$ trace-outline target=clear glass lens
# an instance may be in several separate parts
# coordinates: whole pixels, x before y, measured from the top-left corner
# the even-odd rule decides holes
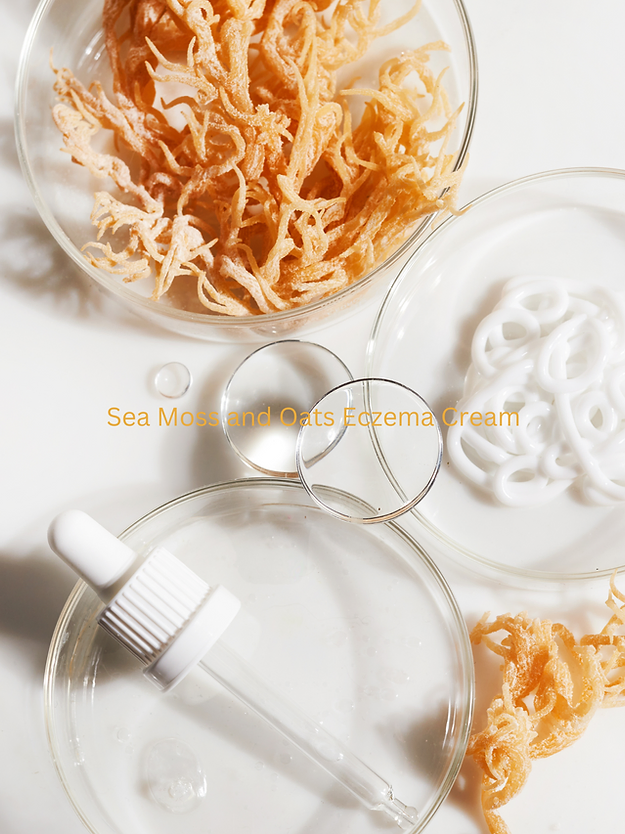
[[[297,449],[297,464],[300,477],[307,490],[325,509],[345,519],[364,523],[388,520],[405,512],[423,498],[433,483],[440,466],[442,451],[442,440],[439,425],[429,405],[414,391],[394,381],[382,379],[360,379],[343,384],[324,396],[311,411],[309,420],[300,430]]]
[[[299,428],[316,402],[334,387],[352,378],[350,371],[335,354],[317,344],[294,340],[287,340],[270,344],[252,353],[236,370],[225,389],[222,401],[222,423],[224,431],[233,449],[245,463],[265,474],[297,478],[295,450]]]

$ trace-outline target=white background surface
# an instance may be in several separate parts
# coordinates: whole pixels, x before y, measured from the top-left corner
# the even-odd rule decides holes
[[[202,485],[249,474],[228,450],[219,429],[107,427],[107,408],[154,411],[163,402],[150,387],[154,371],[168,361],[182,361],[191,369],[195,383],[183,403],[188,410],[218,410],[219,396],[229,373],[251,348],[201,344],[156,331],[109,302],[87,285],[54,243],[38,217],[20,173],[13,141],[13,89],[20,45],[36,3],[2,1],[0,31],[0,490],[0,834],[81,834],[84,830],[58,784],[46,746],[41,695],[45,656],[54,625],[74,580],[49,551],[44,536],[49,519],[68,506],[82,507],[116,533],[159,503]],[[470,163],[462,195],[464,202],[496,185],[537,171],[573,166],[625,167],[625,4],[612,0],[590,4],[575,0],[465,0],[478,43],[480,95]],[[622,752],[625,711],[612,710],[596,716],[586,736],[570,750],[536,765],[527,787],[505,814],[514,834],[561,831],[576,834],[621,830]],[[580,632],[588,624],[584,610],[600,614],[605,588],[563,586],[552,593],[507,589],[503,584],[480,581],[450,565],[442,564],[470,627],[486,608],[498,612],[523,610],[561,620]],[[478,807],[478,776],[470,762],[428,831],[434,834],[477,834],[485,831]],[[336,351],[358,376],[364,369],[364,350],[375,310],[372,306],[342,326],[325,328],[312,338]],[[490,684],[478,678],[477,725],[481,727]],[[478,673],[487,667],[479,654]]]

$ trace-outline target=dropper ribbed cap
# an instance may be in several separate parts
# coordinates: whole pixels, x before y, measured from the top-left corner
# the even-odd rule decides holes
[[[171,689],[212,646],[230,624],[240,609],[240,601],[222,586],[211,587],[183,563],[163,547],[154,547],[144,559],[83,512],[73,510],[60,514],[50,526],[49,541],[54,551],[75,570],[108,603],[98,617],[100,625],[146,666],[145,673],[160,689]]]
[[[158,547],[151,551],[145,561],[112,601],[99,616],[99,623],[104,629],[121,642],[140,660],[147,665],[155,661],[177,636],[208,596],[210,588],[203,580],[165,549]]]

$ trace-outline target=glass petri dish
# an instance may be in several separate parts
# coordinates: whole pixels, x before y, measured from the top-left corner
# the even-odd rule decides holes
[[[136,549],[163,544],[206,579],[226,585],[241,598],[244,607],[224,637],[254,667],[392,784],[397,796],[420,811],[413,832],[422,831],[451,788],[464,755],[472,717],[473,667],[466,627],[445,580],[420,546],[395,525],[347,525],[318,508],[299,484],[279,479],[247,479],[198,490],[155,510],[126,531],[121,538]],[[382,815],[362,808],[349,794],[198,671],[165,696],[147,682],[133,659],[95,625],[100,604],[91,591],[79,582],[65,606],[52,641],[45,676],[45,721],[54,763],[71,803],[92,834],[136,834],[213,833],[264,834],[313,830],[331,832],[358,831],[363,834],[394,830]]]
[[[465,214],[449,219],[421,244],[389,290],[375,322],[368,347],[367,373],[392,377],[419,391],[432,405],[447,439],[443,411],[458,404],[471,360],[471,342],[477,326],[494,307],[507,280],[521,275],[555,276],[588,282],[614,290],[625,290],[625,172],[608,169],[569,169],[538,174],[495,189],[474,201]],[[531,584],[606,576],[625,567],[622,543],[625,532],[625,505],[601,506],[586,501],[579,489],[571,488],[552,501],[539,506],[515,508],[502,505],[462,476],[451,462],[446,449],[439,477],[429,493],[413,512],[420,533],[427,542],[480,571]]]
[[[145,279],[129,284],[87,262],[81,249],[95,235],[90,220],[94,192],[102,190],[104,182],[72,163],[69,155],[61,152],[62,139],[50,116],[56,99],[49,59],[52,51],[55,67],[70,67],[85,85],[98,80],[109,91],[112,81],[101,22],[103,0],[89,0],[78,4],[72,0],[41,0],[25,38],[18,74],[16,113],[16,141],[21,166],[39,212],[48,229],[69,257],[101,288],[136,314],[167,330],[195,338],[221,342],[257,342],[314,331],[330,319],[337,320],[349,316],[363,304],[377,297],[378,289],[391,281],[433,219],[425,218],[401,246],[360,280],[328,297],[293,309],[268,314],[234,317],[207,312],[200,304],[186,303],[176,296],[152,301],[152,279]],[[365,58],[348,66],[338,82],[347,85],[357,76],[366,87],[377,80],[372,68],[415,46],[441,40],[449,44],[451,52],[437,51],[432,60],[436,73],[446,69],[445,81],[452,109],[463,105],[448,151],[458,154],[454,167],[459,168],[466,158],[473,130],[477,101],[477,62],[473,35],[462,0],[425,0],[419,14],[403,28],[376,41]],[[393,3],[381,4],[381,26],[408,11],[414,0],[397,0]],[[100,149],[112,153],[113,144]]]

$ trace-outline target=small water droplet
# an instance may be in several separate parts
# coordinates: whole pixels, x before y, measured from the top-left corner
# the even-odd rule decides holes
[[[131,737],[131,733],[128,729],[124,727],[119,727],[116,732],[116,737],[119,742],[124,743],[129,741]]]
[[[293,758],[291,754],[284,752],[279,755],[279,759],[281,763],[285,764],[289,764],[291,763]]]
[[[172,362],[163,366],[155,375],[154,382],[157,391],[163,396],[169,398],[178,398],[182,396],[187,392],[191,385],[192,379],[190,371],[184,364],[177,362]]]
[[[264,769],[264,763],[261,761],[257,761],[255,764],[255,769],[259,771]]]
[[[342,699],[336,703],[336,711],[343,713],[348,713],[354,710],[355,706],[354,702],[348,699]]]
[[[147,759],[147,782],[153,799],[165,809],[174,813],[184,813],[196,807],[200,799],[206,795],[207,788],[205,774],[198,759],[190,747],[175,738],[169,738],[156,743],[151,747]]]

